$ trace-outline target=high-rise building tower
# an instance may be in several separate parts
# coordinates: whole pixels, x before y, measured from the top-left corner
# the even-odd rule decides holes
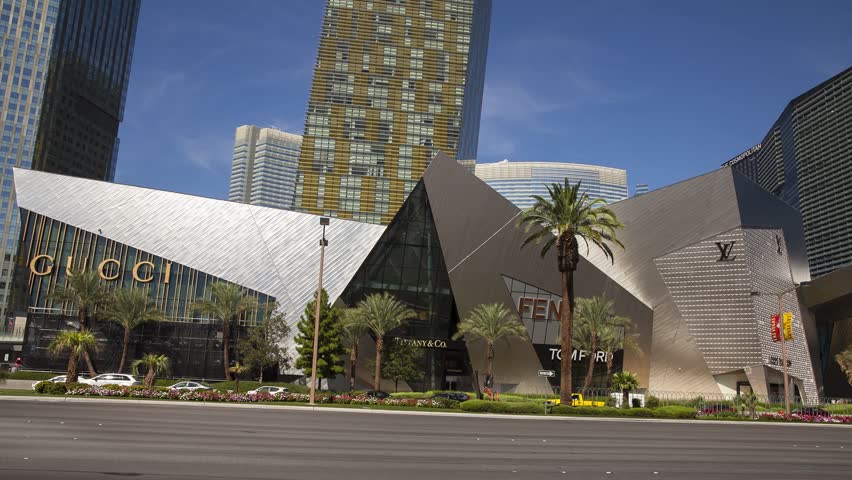
[[[262,128],[250,125],[237,127],[236,133],[230,183],[229,200],[238,202],[275,208],[292,209],[297,167],[302,140],[302,136],[285,132],[272,128]]]
[[[327,0],[305,125],[305,135],[300,157],[295,200],[296,210],[375,223],[388,223],[438,150],[460,160],[476,159],[492,0],[421,0],[395,1]]]
[[[852,66],[789,102],[761,143],[724,164],[747,176],[801,212],[811,275],[815,277],[852,263],[852,146]]]
[[[547,187],[554,183],[563,184],[566,178],[571,184],[581,183],[581,189],[592,198],[601,198],[610,203],[628,198],[627,173],[624,169],[591,165],[553,162],[512,162],[505,160],[494,163],[476,163],[475,174],[492,188],[520,208],[528,208],[534,204],[533,195],[548,197]]]
[[[647,184],[636,184],[634,190],[634,196],[636,196],[648,193],[649,189],[649,185]]]
[[[0,244],[2,263],[0,271],[0,310],[4,318],[19,233],[19,218],[12,187],[12,166],[104,180],[113,180],[118,146],[117,132],[122,119],[141,0],[3,0],[0,4],[0,33],[2,53],[2,75],[0,79],[0,101],[2,106],[0,156],[5,166],[0,174],[0,222],[2,229]]]

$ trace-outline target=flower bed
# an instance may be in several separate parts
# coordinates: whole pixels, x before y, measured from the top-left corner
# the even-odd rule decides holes
[[[245,393],[227,393],[216,391],[186,391],[170,390],[159,388],[152,390],[136,387],[105,388],[90,386],[71,389],[65,394],[72,396],[107,397],[161,399],[190,401],[238,403],[283,402],[305,403],[309,402],[309,394],[299,393],[281,393],[273,395],[268,393],[249,394]],[[342,395],[316,394],[315,403],[325,404],[378,405],[429,408],[444,408],[451,409],[458,408],[458,402],[441,398],[433,399],[412,399],[396,398],[378,399],[361,395]]]
[[[758,421],[785,421],[809,423],[822,423],[845,424],[852,424],[852,415],[835,415],[829,416],[815,415],[793,414],[787,415],[783,412],[771,413],[760,413],[758,417]]]

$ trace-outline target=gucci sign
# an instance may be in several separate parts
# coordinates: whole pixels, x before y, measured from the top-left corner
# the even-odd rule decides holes
[[[30,272],[36,276],[46,276],[52,274],[54,270],[54,256],[45,254],[35,256],[30,262],[29,265]],[[100,278],[107,281],[118,280],[122,266],[120,261],[116,259],[104,259],[98,265],[96,270]],[[141,283],[147,283],[154,280],[154,263],[149,261],[142,261],[134,264],[131,271],[134,280]],[[171,269],[171,262],[165,262],[164,283],[168,285]],[[73,257],[68,257],[65,268],[66,274],[70,276],[73,261]],[[110,274],[108,268],[110,264],[115,265],[114,273]]]

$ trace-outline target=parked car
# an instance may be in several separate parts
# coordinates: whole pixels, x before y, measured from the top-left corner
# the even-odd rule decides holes
[[[95,386],[112,385],[128,386],[141,385],[141,382],[137,380],[134,376],[128,374],[108,373],[104,373],[88,379],[83,378],[77,380],[81,383]]]
[[[435,394],[431,398],[433,399],[440,398],[462,402],[469,400],[471,398],[468,394],[461,392],[443,392]]]
[[[391,396],[386,392],[378,390],[370,390],[364,393],[367,397],[379,399],[385,399]]]
[[[829,417],[831,416],[830,412],[817,407],[803,407],[803,408],[795,410],[792,413],[796,415],[804,415],[820,417]]]
[[[44,382],[57,383],[65,383],[66,379],[66,375],[59,375],[46,380],[37,381],[32,384],[32,389],[35,390],[36,386],[40,383]],[[78,375],[78,382],[82,382],[86,377],[83,375]]]
[[[289,391],[286,387],[274,386],[262,386],[255,389],[247,392],[248,394],[253,395],[261,393],[267,393],[272,395],[284,393],[289,393]]]
[[[167,387],[171,390],[190,391],[212,391],[213,388],[198,382],[190,381],[182,381]]]

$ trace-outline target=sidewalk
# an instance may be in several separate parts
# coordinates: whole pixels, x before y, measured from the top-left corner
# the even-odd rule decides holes
[[[0,389],[28,390],[32,390],[32,386],[37,380],[23,380],[7,379],[4,383],[0,383]]]

